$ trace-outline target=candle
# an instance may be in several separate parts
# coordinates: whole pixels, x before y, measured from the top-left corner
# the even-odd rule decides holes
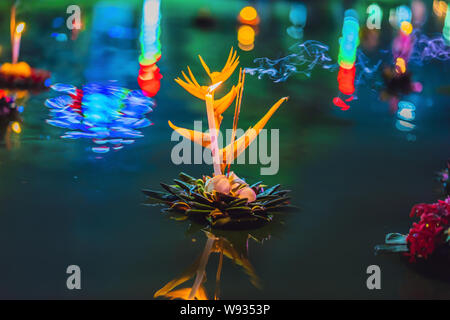
[[[207,113],[209,129],[210,137],[210,144],[212,155],[213,161],[214,173],[216,176],[222,174],[221,170],[219,150],[218,146],[217,135],[214,112],[214,102],[213,93],[216,88],[222,83],[220,82],[210,87],[205,97]]]
[[[18,62],[20,47],[21,35],[25,28],[25,22],[24,24],[23,22],[18,24],[14,33],[13,39],[12,56],[12,63],[15,64]]]

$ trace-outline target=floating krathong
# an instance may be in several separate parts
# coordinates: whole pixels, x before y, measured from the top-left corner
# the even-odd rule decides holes
[[[0,66],[0,87],[8,88],[27,89],[33,90],[46,88],[51,75],[48,71],[31,68],[27,62],[19,62],[19,58],[21,37],[25,29],[25,23],[23,22],[16,24],[15,11],[16,13],[16,4],[12,7],[10,24],[11,34],[12,56],[12,63],[6,62]]]
[[[442,186],[440,192],[441,200],[436,203],[429,204],[423,203],[414,205],[410,213],[410,217],[418,217],[419,221],[413,224],[408,234],[392,233],[386,235],[385,244],[376,246],[376,252],[401,253],[409,257],[409,262],[415,262],[418,260],[424,260],[433,256],[444,257],[444,261],[450,262],[450,191],[448,183],[449,181],[450,159],[447,162],[447,168],[438,173],[438,179]]]
[[[289,190],[280,190],[280,184],[268,188],[259,182],[250,186],[231,172],[228,176],[223,175],[211,177],[205,176],[199,180],[181,172],[179,179],[174,179],[175,185],[160,184],[167,192],[143,190],[144,194],[149,197],[147,204],[164,204],[167,208],[162,210],[178,221],[189,219],[201,225],[207,225],[214,228],[235,229],[246,229],[263,225],[273,220],[275,215],[292,208],[290,205]]]
[[[188,66],[189,77],[183,72],[184,81],[180,78],[174,79],[177,83],[194,96],[206,102],[209,130],[209,134],[175,126],[169,121],[171,128],[184,137],[211,150],[215,174],[197,179],[182,173],[179,179],[174,180],[175,184],[171,185],[161,184],[166,192],[142,190],[153,202],[162,203],[168,207],[164,211],[183,215],[181,216],[215,228],[247,228],[271,221],[275,213],[290,207],[288,194],[288,190],[279,190],[279,185],[268,188],[260,182],[250,185],[230,170],[230,165],[255,139],[273,114],[287,98],[281,98],[254,127],[250,128],[241,137],[235,138],[244,85],[245,74],[241,69],[238,82],[229,92],[219,99],[214,99],[214,90],[229,78],[239,64],[239,58],[233,48],[222,71],[212,73],[200,55],[200,61],[211,81],[211,86],[203,86],[198,83]],[[217,133],[220,129],[224,113],[236,98],[231,144],[219,150],[217,139]]]
[[[143,95],[140,90],[131,90],[114,86],[106,86],[95,84],[88,84],[79,89],[71,85],[55,84],[51,88],[56,91],[67,94],[46,100],[46,106],[51,109],[50,115],[51,119],[46,121],[51,125],[72,130],[65,133],[62,137],[70,139],[87,138],[93,139],[96,146],[92,147],[92,151],[98,153],[107,153],[110,149],[117,150],[122,149],[124,145],[133,143],[136,138],[143,137],[142,131],[137,130],[153,124],[144,116],[152,110],[153,100]]]
[[[0,70],[0,87],[9,88],[25,89],[36,90],[43,89],[47,88],[47,81],[51,76],[49,72],[44,70],[36,69],[32,68],[25,62],[19,62],[14,64],[10,63],[5,63],[1,65]]]
[[[410,262],[414,262],[418,259],[426,259],[438,251],[443,251],[450,252],[450,196],[444,200],[438,200],[438,203],[428,204],[423,203],[415,205],[411,210],[410,217],[419,217],[419,222],[413,224],[407,235],[396,233],[391,233],[386,236],[384,245],[379,245],[375,248],[377,252],[382,252],[401,253],[409,257]]]

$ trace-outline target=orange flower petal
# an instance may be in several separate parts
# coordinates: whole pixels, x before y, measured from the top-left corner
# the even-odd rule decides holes
[[[168,121],[169,125],[171,128],[182,136],[200,145],[207,148],[210,146],[210,135],[206,133],[201,132],[183,128],[175,126],[171,121]]]

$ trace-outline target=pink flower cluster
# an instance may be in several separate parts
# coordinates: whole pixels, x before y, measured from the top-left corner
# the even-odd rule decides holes
[[[433,253],[436,247],[444,243],[444,231],[449,228],[450,220],[450,197],[443,201],[439,200],[437,203],[429,204],[418,204],[413,207],[410,214],[410,217],[418,216],[421,220],[417,223],[413,223],[406,240],[407,240],[409,251],[406,255],[410,257],[411,262],[415,261],[416,257],[426,259],[429,255]]]

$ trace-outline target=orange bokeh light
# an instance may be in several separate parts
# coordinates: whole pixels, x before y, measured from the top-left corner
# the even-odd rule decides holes
[[[356,69],[354,65],[351,69],[348,69],[340,67],[339,70],[337,79],[338,81],[339,91],[344,94],[347,95],[351,95],[355,92],[355,87],[354,85]]]
[[[403,21],[401,24],[400,28],[402,32],[406,35],[408,35],[412,33],[413,29],[413,27],[411,23],[407,21]]]
[[[399,56],[396,60],[395,69],[397,73],[401,74],[405,73],[406,69],[406,63],[404,59],[400,57]]]
[[[446,2],[441,0],[434,0],[433,3],[433,12],[439,17],[445,17],[447,10],[447,6],[448,6]]]
[[[240,11],[239,16],[239,21],[242,23],[246,24],[255,25],[259,24],[259,19],[258,14],[255,8],[250,6],[246,6]]]
[[[238,42],[244,45],[250,45],[254,43],[255,37],[255,32],[253,28],[249,26],[246,25],[242,26],[238,29]]]

